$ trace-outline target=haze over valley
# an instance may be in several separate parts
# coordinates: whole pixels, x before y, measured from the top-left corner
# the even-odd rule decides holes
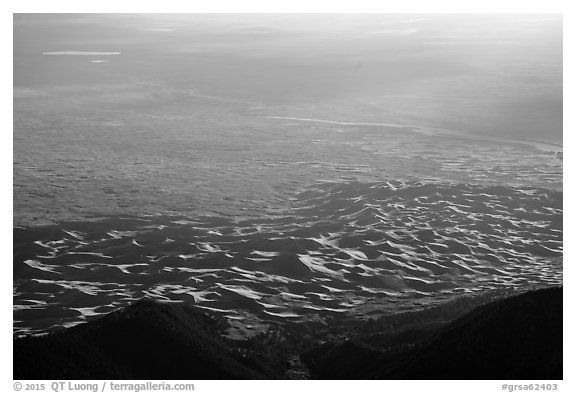
[[[461,14],[18,14],[14,16],[14,196],[13,327],[15,337],[63,330],[92,321],[144,299],[188,305],[226,321],[225,339],[240,340],[280,329],[290,338],[305,329],[318,342],[324,342],[326,329],[346,330],[345,326],[376,321],[389,330],[409,328],[387,321],[413,311],[424,330],[443,326],[481,303],[563,283],[562,15],[548,14],[491,15]],[[441,319],[428,318],[436,307],[448,307]]]

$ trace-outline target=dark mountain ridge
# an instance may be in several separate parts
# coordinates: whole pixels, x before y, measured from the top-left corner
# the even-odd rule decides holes
[[[355,328],[348,339],[328,339],[322,340],[299,337],[299,331],[291,332],[286,325],[245,340],[232,340],[225,336],[228,324],[225,318],[209,314],[190,304],[170,303],[142,300],[90,322],[42,336],[31,336],[14,339],[14,379],[277,379],[300,378],[327,379],[562,379],[562,287],[551,287],[497,300],[481,306],[450,323],[425,329],[412,327],[393,332],[376,332],[368,334],[361,332],[378,330],[377,326]]]

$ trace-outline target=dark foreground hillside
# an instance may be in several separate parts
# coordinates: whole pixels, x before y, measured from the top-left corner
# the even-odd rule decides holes
[[[356,338],[337,345],[325,344],[304,355],[304,360],[309,366],[313,378],[328,379],[522,379],[562,379],[562,287],[557,287],[530,292],[517,296],[492,302],[477,308],[457,320],[422,337],[407,331],[392,339],[380,340],[384,345],[374,345],[378,336]]]
[[[351,334],[349,339],[298,342],[298,334],[282,329],[244,341],[232,340],[225,337],[227,323],[225,319],[209,315],[192,306],[181,304],[167,304],[144,300],[91,322],[40,337],[14,339],[14,379],[282,379],[287,378],[346,379],[562,379],[562,288],[548,288],[493,302],[477,308],[452,323],[426,330],[405,329],[389,333]]]

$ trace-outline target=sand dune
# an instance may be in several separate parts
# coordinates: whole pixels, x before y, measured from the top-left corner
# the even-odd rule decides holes
[[[91,318],[143,297],[177,301],[189,300],[237,319],[239,311],[246,312],[266,323],[281,320],[306,321],[331,318],[336,314],[341,318],[362,318],[371,312],[386,313],[421,305],[424,298],[433,303],[446,301],[467,291],[479,291],[502,288],[526,288],[562,283],[562,192],[536,188],[493,187],[467,184],[396,182],[374,183],[319,183],[305,191],[292,201],[287,214],[243,221],[224,217],[200,217],[194,220],[167,216],[130,217],[105,217],[95,221],[64,223],[58,226],[14,229],[14,330],[16,334],[44,331]],[[350,304],[372,305],[361,311]],[[48,298],[45,305],[34,301]]]

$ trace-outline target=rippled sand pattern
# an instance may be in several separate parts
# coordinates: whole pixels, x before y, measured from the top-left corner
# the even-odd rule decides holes
[[[268,208],[283,207],[288,198],[319,180],[373,182],[388,179],[408,181],[445,181],[488,185],[495,184],[562,189],[562,161],[552,154],[523,145],[419,134],[408,129],[300,122],[243,115],[224,111],[200,115],[179,111],[146,114],[124,111],[70,116],[38,114],[31,110],[15,114],[14,155],[14,225],[38,225],[82,218],[94,213],[111,215],[132,214],[201,215],[211,213],[260,217]],[[58,96],[56,104],[67,98]]]
[[[440,182],[358,182],[318,183],[294,197],[284,209],[272,210],[257,219],[238,219],[206,216],[193,219],[172,216],[112,217],[43,227],[14,229],[14,333],[50,330],[58,326],[70,326],[109,311],[145,296],[174,301],[193,301],[199,306],[245,323],[270,322],[328,321],[332,318],[359,318],[426,305],[462,294],[497,288],[522,288],[562,282],[562,192],[542,188],[490,186]]]

